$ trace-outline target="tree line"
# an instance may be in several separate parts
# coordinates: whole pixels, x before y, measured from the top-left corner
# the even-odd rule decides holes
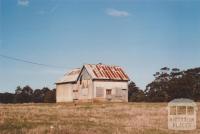
[[[172,100],[176,98],[189,98],[196,101],[200,101],[200,67],[198,68],[189,69],[185,71],[181,71],[181,70],[177,68],[173,68],[171,69],[167,67],[163,67],[157,72],[152,76],[154,76],[154,80],[145,87],[147,88],[143,90],[139,88],[138,88],[134,82],[130,82],[128,86],[128,96],[129,102],[167,102]],[[15,89],[15,93],[0,93],[0,103],[52,103],[56,102],[56,89],[54,89],[50,90],[49,88],[45,87],[41,89],[39,89],[33,90],[30,86],[26,86],[22,88],[19,86]]]
[[[34,90],[29,86],[28,85],[22,88],[19,86],[16,88],[15,93],[0,93],[0,103],[52,103],[56,102],[56,89],[50,90],[49,88],[45,87],[41,89],[36,89]]]
[[[177,68],[173,68],[171,69],[167,67],[162,67],[159,72],[157,72],[152,76],[154,76],[154,80],[150,83],[147,85],[145,90],[142,90],[137,87],[134,82],[130,82],[129,87],[129,101],[133,101],[140,102],[138,101],[155,102],[167,102],[172,100],[176,98],[188,98],[196,101],[200,101],[200,68],[197,68],[189,69],[185,71],[181,71],[181,70]]]

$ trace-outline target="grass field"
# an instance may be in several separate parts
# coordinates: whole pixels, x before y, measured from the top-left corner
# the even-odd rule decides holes
[[[197,130],[193,131],[173,131],[167,129],[167,108],[166,110],[167,103],[97,103],[93,104],[85,103],[83,104],[79,104],[75,106],[71,104],[11,104],[5,105],[0,103],[0,134],[61,134],[127,134],[180,134],[200,134],[200,117],[199,112],[197,122],[198,126]],[[198,104],[198,110],[200,105]]]

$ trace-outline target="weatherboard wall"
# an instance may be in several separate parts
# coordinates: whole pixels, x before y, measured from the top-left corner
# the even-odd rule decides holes
[[[56,85],[56,101],[59,102],[72,102],[73,100],[73,93],[72,95],[73,90],[76,85],[75,84],[67,83],[66,84],[62,84]]]
[[[128,82],[126,81],[111,81],[103,80],[99,81],[97,80],[95,81],[94,82],[94,98],[97,99],[103,99],[107,100],[106,90],[109,89],[111,90],[111,101],[123,101],[128,102]],[[102,96],[98,95],[98,93],[99,91],[96,90],[102,90]]]

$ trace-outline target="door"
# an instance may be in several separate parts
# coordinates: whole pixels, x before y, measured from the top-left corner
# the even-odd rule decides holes
[[[112,93],[112,89],[106,89],[106,99],[111,100],[112,99],[112,95],[111,97]]]
[[[73,90],[73,100],[78,100],[78,90]]]

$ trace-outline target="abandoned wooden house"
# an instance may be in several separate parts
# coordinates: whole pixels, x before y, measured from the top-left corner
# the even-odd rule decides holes
[[[63,76],[60,80],[56,82],[56,101],[59,102],[72,102],[76,100],[81,101],[113,101],[128,102],[128,84],[129,78],[125,72],[123,71],[121,67],[117,66],[111,66],[100,64],[84,64],[82,68],[74,69],[68,73]]]

